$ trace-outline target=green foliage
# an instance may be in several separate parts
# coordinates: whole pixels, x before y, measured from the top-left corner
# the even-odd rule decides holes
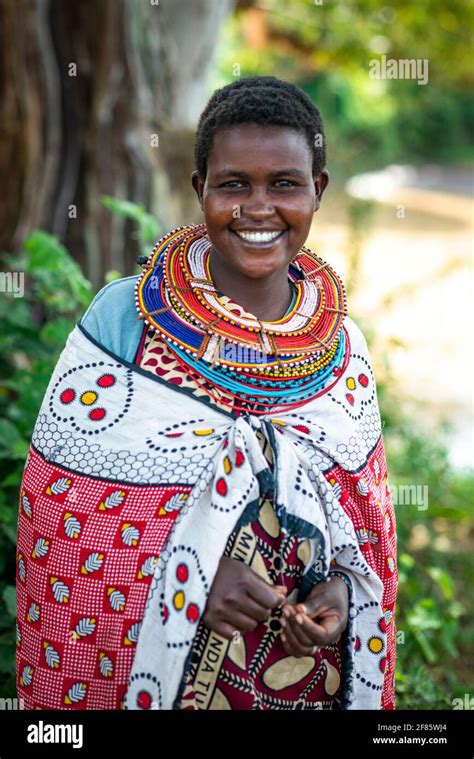
[[[127,200],[122,200],[108,196],[103,196],[102,201],[105,206],[113,213],[117,215],[131,220],[136,223],[137,231],[136,235],[140,243],[140,246],[143,254],[149,255],[150,247],[162,234],[162,230],[156,218],[147,212],[142,206]],[[109,271],[109,280],[114,278]]]
[[[333,180],[347,179],[348,166],[353,174],[398,162],[445,161],[472,159],[470,132],[473,108],[472,87],[472,44],[469,31],[473,21],[474,5],[468,0],[456,0],[448,5],[442,0],[426,0],[417,3],[393,2],[388,5],[374,0],[361,0],[357,3],[309,2],[305,0],[269,0],[264,4],[263,21],[267,36],[267,45],[252,45],[248,32],[249,25],[245,9],[231,17],[218,47],[218,67],[212,86],[221,86],[239,77],[271,74],[299,84],[320,108],[325,122],[329,165]],[[428,60],[428,85],[421,85],[410,79],[374,79],[369,76],[369,61],[379,59],[383,53],[389,58]]]

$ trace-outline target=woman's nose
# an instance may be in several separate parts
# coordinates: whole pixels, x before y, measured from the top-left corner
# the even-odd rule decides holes
[[[242,205],[242,209],[243,215],[249,216],[256,219],[264,219],[274,214],[274,205],[266,190],[267,189],[254,189]]]

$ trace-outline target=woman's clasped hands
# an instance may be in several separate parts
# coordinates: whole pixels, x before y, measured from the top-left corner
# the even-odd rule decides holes
[[[340,577],[333,575],[329,581],[316,584],[312,589],[303,603],[291,604],[287,602],[287,588],[282,585],[271,585],[244,563],[229,557],[222,557],[209,594],[202,621],[205,626],[230,640],[241,634],[255,630],[258,624],[266,622],[278,607],[282,608],[280,621],[282,646],[288,655],[299,657],[312,655],[320,648],[337,642],[347,625],[348,617],[348,592],[346,584]]]

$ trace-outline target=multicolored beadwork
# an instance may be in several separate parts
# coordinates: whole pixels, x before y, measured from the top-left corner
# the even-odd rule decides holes
[[[137,284],[136,303],[139,315],[168,345],[178,360],[195,379],[227,390],[243,406],[251,403],[252,413],[264,413],[271,407],[296,408],[326,389],[335,382],[347,357],[347,337],[342,324],[347,311],[344,286],[332,267],[304,246],[289,266],[289,280],[296,293],[293,305],[284,317],[272,322],[261,320],[251,314],[239,317],[222,302],[212,280],[209,268],[211,245],[205,224],[177,228],[163,237],[156,245]]]

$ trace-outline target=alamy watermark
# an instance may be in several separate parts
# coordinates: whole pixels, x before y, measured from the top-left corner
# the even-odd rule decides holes
[[[474,710],[474,697],[469,694],[470,693],[465,693],[463,698],[457,697],[459,698],[453,698],[451,702],[454,710]]]
[[[15,298],[24,296],[24,272],[0,272],[0,292],[11,292]]]
[[[371,59],[369,62],[369,77],[373,79],[411,79],[416,80],[418,85],[425,85],[428,83],[429,69],[429,63],[428,59],[400,59],[388,58],[385,54],[379,59]]]
[[[51,743],[56,744],[72,744],[72,749],[81,749],[83,746],[83,724],[51,724],[40,720],[38,723],[29,725],[27,731],[27,742],[31,744],[47,744]]]
[[[24,709],[24,704],[23,699],[19,699],[15,697],[16,698],[0,698],[0,710],[4,710],[8,711]]]
[[[429,489],[428,485],[411,484],[413,485],[406,485],[390,486],[388,487],[394,506],[415,506],[418,511],[425,511],[428,507],[428,501]]]

